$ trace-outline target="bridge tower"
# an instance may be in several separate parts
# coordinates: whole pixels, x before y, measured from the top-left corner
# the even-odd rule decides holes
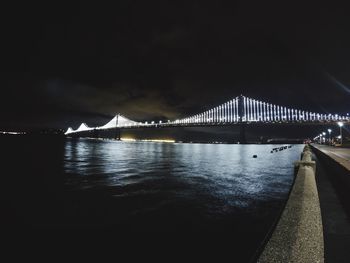
[[[238,99],[238,120],[241,124],[244,120],[244,105],[245,107],[244,102],[244,96],[242,95],[240,95]]]
[[[240,128],[239,139],[240,144],[245,144],[247,143],[246,138],[245,129],[246,124],[245,113],[244,96],[242,95],[240,95],[238,101],[238,120]]]
[[[118,142],[121,138],[121,130],[118,126],[119,113],[118,115],[117,113],[116,120],[115,127],[116,125],[115,132],[115,140],[118,140]]]

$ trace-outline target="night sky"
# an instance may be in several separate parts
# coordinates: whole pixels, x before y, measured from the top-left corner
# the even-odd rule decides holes
[[[350,16],[346,5],[329,0],[327,4],[298,2],[234,1],[115,1],[113,6],[90,4],[84,1],[79,5],[69,5],[41,3],[15,3],[2,6],[1,57],[2,71],[0,105],[0,129],[63,128],[70,126],[75,128],[83,121],[92,126],[103,124],[118,112],[135,120],[149,120],[172,119],[203,111],[241,94],[276,104],[321,112],[345,113],[350,111]]]

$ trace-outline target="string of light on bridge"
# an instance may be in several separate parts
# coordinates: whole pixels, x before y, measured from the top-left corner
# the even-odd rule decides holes
[[[350,116],[347,114],[346,116],[337,114],[322,114],[314,112],[291,108],[264,102],[241,95],[218,106],[206,111],[184,118],[166,122],[159,121],[158,123],[154,122],[137,122],[129,119],[118,113],[113,119],[103,126],[97,127],[90,127],[83,122],[76,131],[69,127],[65,134],[69,134],[93,130],[102,130],[116,128],[154,127],[163,126],[192,126],[199,125],[203,126],[208,125],[220,125],[240,123],[252,123],[256,122],[271,123],[283,123],[304,122],[308,123],[327,122],[337,122],[341,121],[348,122],[350,121]]]

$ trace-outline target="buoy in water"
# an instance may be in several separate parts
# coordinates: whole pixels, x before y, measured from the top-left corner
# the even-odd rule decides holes
[[[257,155],[253,155],[253,158],[257,158]]]

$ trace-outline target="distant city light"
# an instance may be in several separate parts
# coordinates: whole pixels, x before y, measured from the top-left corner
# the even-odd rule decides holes
[[[22,132],[8,131],[0,131],[0,134],[4,134],[15,135],[21,135],[26,134],[26,132]]]

